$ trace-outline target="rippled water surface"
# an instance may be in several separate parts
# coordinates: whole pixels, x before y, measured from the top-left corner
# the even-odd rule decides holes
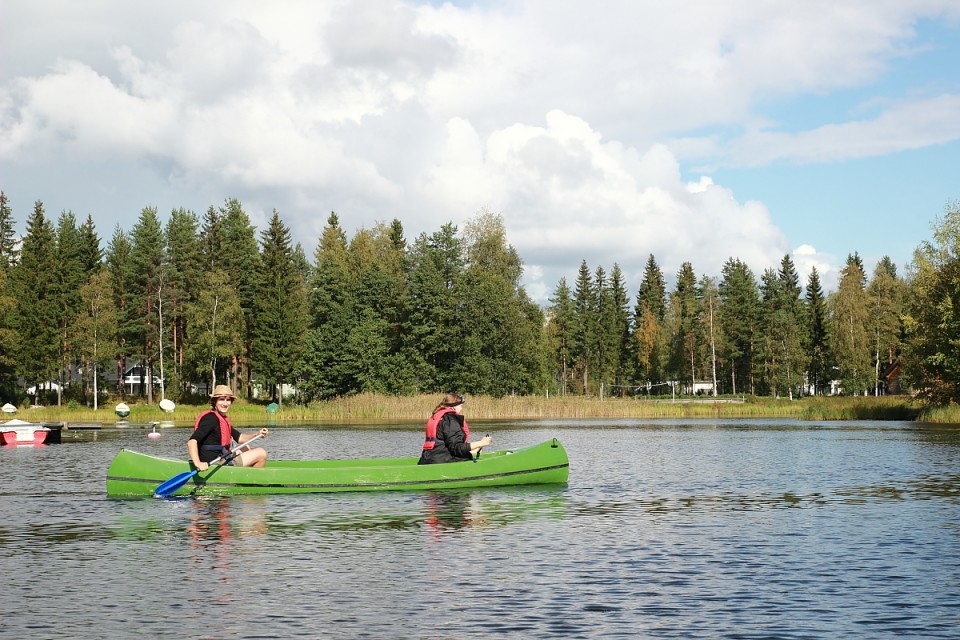
[[[106,500],[105,475],[112,456],[122,447],[165,456],[182,456],[187,429],[165,429],[156,441],[138,429],[65,432],[64,444],[38,448],[0,448],[3,481],[0,485],[0,636],[14,638],[454,638],[487,637],[544,638],[960,638],[960,429],[904,423],[671,420],[637,421],[619,420],[480,424],[498,449],[520,447],[558,436],[572,461],[567,487],[183,499]],[[337,458],[415,455],[420,443],[418,429],[280,427],[273,429],[267,446],[273,458]]]

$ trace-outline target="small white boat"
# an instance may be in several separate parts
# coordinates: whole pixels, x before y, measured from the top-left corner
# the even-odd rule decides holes
[[[5,446],[34,446],[52,443],[52,438],[48,443],[48,439],[53,430],[40,424],[31,423],[18,419],[13,419],[4,423],[0,423],[0,439]]]

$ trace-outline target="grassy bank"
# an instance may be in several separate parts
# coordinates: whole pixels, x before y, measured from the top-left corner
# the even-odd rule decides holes
[[[945,423],[960,423],[960,408],[924,409],[922,404],[907,397],[825,397],[796,399],[744,398],[634,399],[532,396],[496,398],[478,396],[468,398],[464,413],[472,420],[627,418],[788,418],[807,420],[916,420]],[[272,423],[280,425],[287,423],[344,424],[366,422],[410,424],[424,421],[439,399],[437,394],[403,397],[364,394],[305,406],[287,405],[274,414],[268,414],[265,405],[238,400],[229,412],[236,425]],[[96,411],[83,407],[38,407],[21,409],[14,417],[35,422],[113,423],[118,420],[111,403]],[[132,410],[126,421],[135,424],[169,421],[181,426],[191,425],[203,406],[178,405],[172,413],[163,412],[158,406],[127,401]]]

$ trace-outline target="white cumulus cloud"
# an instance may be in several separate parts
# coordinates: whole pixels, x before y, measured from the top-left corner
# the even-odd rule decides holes
[[[118,223],[127,228],[141,207],[206,209],[238,196],[258,223],[275,208],[309,253],[332,209],[349,230],[398,217],[410,236],[466,220],[483,208],[500,213],[525,263],[531,294],[542,302],[562,276],[573,276],[581,260],[608,269],[618,262],[634,289],[651,253],[670,279],[684,260],[700,274],[717,275],[728,257],[741,258],[758,273],[809,238],[786,238],[766,203],[748,200],[711,174],[715,167],[750,167],[785,162],[841,162],[956,142],[960,137],[960,98],[955,85],[864,99],[861,113],[836,112],[786,127],[767,108],[795,97],[869,88],[897,59],[916,54],[917,23],[933,20],[955,29],[960,9],[950,0],[817,0],[786,6],[748,1],[671,3],[526,0],[518,3],[432,3],[396,0],[303,0],[272,4],[251,0],[88,2],[7,0],[0,9],[4,32],[0,53],[0,183],[22,220],[34,200],[92,216],[104,236]],[[793,252],[799,267],[816,264],[826,282],[836,260],[801,246]]]

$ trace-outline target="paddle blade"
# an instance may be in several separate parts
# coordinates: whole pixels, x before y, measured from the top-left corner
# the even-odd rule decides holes
[[[182,487],[194,476],[200,471],[194,470],[181,473],[175,476],[158,486],[154,493],[155,497],[166,497],[174,493]]]

